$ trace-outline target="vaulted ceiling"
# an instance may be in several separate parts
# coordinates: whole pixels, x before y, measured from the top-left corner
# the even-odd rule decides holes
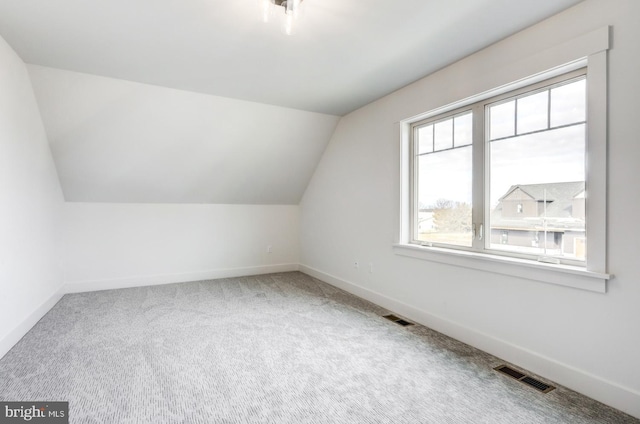
[[[581,0],[349,0],[304,0],[304,12],[294,36],[284,36],[276,22],[263,24],[257,11],[257,0],[0,0],[0,34],[30,66],[33,84],[67,201],[141,202],[298,203],[339,117],[541,20],[575,4]]]

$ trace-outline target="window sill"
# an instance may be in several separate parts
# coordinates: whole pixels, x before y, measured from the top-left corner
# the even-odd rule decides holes
[[[580,267],[542,263],[530,260],[500,256],[490,254],[455,250],[407,244],[394,244],[393,249],[395,254],[419,259],[489,272],[569,287],[602,293],[606,293],[607,282],[612,276],[604,273],[592,272]]]

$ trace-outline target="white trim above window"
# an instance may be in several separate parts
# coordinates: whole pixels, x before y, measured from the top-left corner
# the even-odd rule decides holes
[[[400,223],[394,252],[400,255],[457,266],[599,292],[606,292],[606,281],[612,277],[607,273],[606,246],[607,105],[607,51],[609,47],[609,28],[605,27],[560,45],[553,49],[536,55],[536,65],[560,60],[547,71],[539,72],[532,63],[532,75],[454,103],[446,105],[400,122],[401,138],[401,188]],[[484,192],[482,201],[474,200],[473,224],[474,238],[473,244],[466,248],[466,241],[460,246],[451,246],[427,243],[420,244],[416,242],[415,233],[418,218],[414,218],[416,200],[413,191],[416,175],[414,168],[416,149],[414,139],[417,126],[434,123],[486,101],[528,87],[533,87],[540,82],[570,73],[585,68],[587,83],[586,169],[585,182],[588,196],[584,213],[586,217],[586,233],[588,237],[585,266],[580,266],[580,261],[567,261],[563,264],[547,263],[521,255],[499,252],[486,248],[488,243],[477,240],[478,231],[482,233],[487,225],[489,215],[484,184],[484,172],[476,172],[486,159],[483,154],[475,155],[473,161],[474,173],[473,177],[474,193]],[[571,59],[572,54],[582,54]]]

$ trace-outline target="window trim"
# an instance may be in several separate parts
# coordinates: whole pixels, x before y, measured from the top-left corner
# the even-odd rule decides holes
[[[401,256],[423,260],[459,267],[483,271],[530,280],[602,293],[606,293],[606,282],[613,277],[609,274],[589,271],[582,267],[551,264],[524,259],[470,251],[396,243],[392,246],[394,253]]]
[[[609,47],[609,27],[603,27],[541,54],[541,63],[556,62],[558,57],[582,52],[582,56],[572,60],[560,62],[564,64],[468,98],[404,120],[400,122],[401,166],[400,223],[393,251],[399,255],[528,279],[604,293],[606,292],[606,283],[612,276],[607,273],[606,243],[607,129],[607,51]],[[586,209],[586,230],[589,235],[589,247],[587,251],[586,266],[559,265],[497,254],[493,251],[478,251],[462,250],[451,247],[423,246],[410,243],[413,236],[412,210],[413,206],[411,183],[414,174],[409,172],[413,162],[411,154],[411,129],[413,124],[459,110],[468,109],[473,105],[580,69],[587,68],[587,169],[586,182],[589,198]],[[478,154],[474,151],[474,160],[485,160],[484,150]],[[474,184],[481,184],[484,192],[484,182],[474,180]],[[480,222],[474,214],[473,222]],[[485,143],[473,143],[483,147]]]

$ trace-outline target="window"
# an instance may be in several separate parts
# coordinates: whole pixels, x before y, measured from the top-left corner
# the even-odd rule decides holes
[[[526,65],[535,68],[530,78],[515,77],[513,82],[433,110],[400,122],[401,136],[401,168],[400,225],[394,252],[400,255],[599,292],[606,292],[606,234],[607,52],[609,44],[609,27],[604,27],[539,55],[538,60],[553,66],[542,72],[530,61]],[[559,56],[576,58],[557,66]]]
[[[413,201],[412,215],[413,233],[411,242],[415,244],[491,252],[496,254],[584,265],[585,249],[576,250],[574,243],[576,239],[588,240],[585,233],[585,214],[572,215],[573,204],[585,200],[586,100],[586,76],[584,69],[471,104],[472,105],[411,124],[412,180],[411,190]],[[473,161],[476,155],[482,155],[482,160]],[[428,221],[431,226],[419,225]]]
[[[578,75],[562,76],[559,81],[543,83],[542,88],[518,90],[521,94],[510,93],[484,106],[487,127],[485,140],[489,167],[484,171],[488,181],[489,201],[487,248],[547,260],[579,264],[584,264],[586,251],[576,251],[574,244],[576,238],[586,238],[584,214],[574,214],[572,206],[585,191],[586,113],[586,78],[582,72]],[[542,238],[535,247],[530,242],[531,234],[542,233]],[[507,242],[504,232],[511,234]],[[584,204],[584,194],[580,199]]]
[[[416,225],[415,241],[421,241],[471,247],[472,243],[472,145],[472,112],[465,111],[445,118],[416,125],[414,129],[414,142],[416,158],[415,169],[415,193],[416,199],[414,217],[419,222],[428,220],[433,224],[427,228]]]

